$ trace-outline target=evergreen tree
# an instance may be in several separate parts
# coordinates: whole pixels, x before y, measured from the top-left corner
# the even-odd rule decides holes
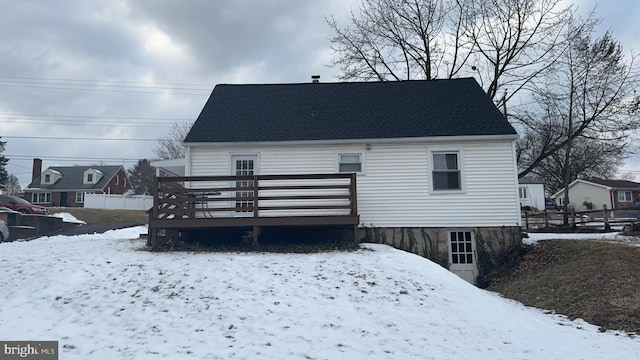
[[[132,168],[128,170],[129,179],[133,188],[137,194],[148,194],[152,193],[153,189],[153,185],[155,174],[155,169],[150,164],[149,160],[145,159],[140,159]]]
[[[1,154],[3,153],[6,142],[0,141],[0,190],[4,190],[7,184],[8,178],[8,174],[6,168],[6,164],[8,163],[8,159],[3,155]]]

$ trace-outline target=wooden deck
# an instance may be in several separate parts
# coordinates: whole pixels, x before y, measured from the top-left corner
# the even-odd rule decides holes
[[[156,178],[154,189],[154,204],[149,214],[149,235],[148,244],[154,249],[159,249],[169,241],[180,239],[182,230],[199,229],[225,227],[252,227],[253,242],[257,244],[261,227],[270,226],[352,226],[354,241],[358,241],[358,229],[359,219],[357,207],[356,174],[306,174],[302,175],[209,176],[189,177],[164,177]]]

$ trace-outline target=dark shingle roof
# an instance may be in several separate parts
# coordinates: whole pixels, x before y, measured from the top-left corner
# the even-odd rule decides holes
[[[588,178],[584,180],[594,183],[606,186],[617,189],[640,189],[640,183],[632,182],[634,181],[620,180],[603,179],[595,178]]]
[[[41,184],[41,177],[34,180],[28,187],[32,189],[37,188],[55,190],[102,190],[123,166],[116,165],[118,166],[83,166],[61,167],[50,167],[47,168],[59,172],[63,177],[53,184]],[[94,169],[100,171],[103,175],[97,184],[84,184],[84,172],[88,169]]]
[[[516,133],[481,87],[471,78],[464,79],[420,81],[277,84],[241,85],[217,85],[185,140],[186,143],[213,142],[292,141],[305,140],[400,138],[442,136],[493,135],[508,135]]]

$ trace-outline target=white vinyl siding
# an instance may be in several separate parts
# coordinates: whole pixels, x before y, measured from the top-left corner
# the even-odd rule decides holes
[[[332,145],[243,147],[190,147],[190,168],[188,172],[191,176],[210,175],[226,175],[230,173],[230,156],[241,152],[259,154],[259,174],[304,174],[337,173],[336,154],[365,152],[366,160],[366,175],[357,175],[358,199],[358,209],[361,225],[382,227],[452,227],[463,228],[505,226],[518,226],[520,222],[517,182],[513,141],[494,141],[488,142],[478,141],[461,143],[415,144],[372,144],[367,151],[363,146]],[[431,193],[430,153],[435,149],[453,149],[459,152],[460,167],[463,171],[463,191],[435,194]]]
[[[583,203],[587,200],[593,204],[593,210],[599,210],[603,209],[603,204],[612,209],[612,198],[611,189],[599,184],[593,184],[581,181],[576,181],[569,189],[569,205],[577,209],[583,208]],[[564,199],[564,191],[560,191],[557,195],[556,198],[562,206]]]
[[[545,199],[544,184],[519,184],[520,205],[523,207],[527,206],[533,208],[540,210],[545,210]]]

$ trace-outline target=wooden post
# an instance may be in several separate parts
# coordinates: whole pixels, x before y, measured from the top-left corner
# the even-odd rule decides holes
[[[260,231],[260,227],[258,226],[253,226],[252,239],[252,246],[256,247],[258,244],[259,235]]]
[[[259,187],[258,182],[258,175],[254,175],[253,184],[253,217],[255,218],[259,217],[258,210],[259,205],[258,202],[259,195],[258,192]],[[254,239],[257,245],[257,235],[253,235],[256,236]]]
[[[575,217],[575,209],[571,209],[571,210],[569,214],[571,218],[570,224],[571,222],[571,228],[575,229],[576,228]]]
[[[529,230],[529,216],[527,211],[525,211],[525,230]]]
[[[351,215],[357,216],[358,215],[357,204],[357,178],[355,173],[352,173],[350,177],[350,190],[349,188],[350,193],[351,209]]]
[[[544,213],[545,227],[547,230],[549,227],[549,214],[547,210],[545,209]]]
[[[152,246],[152,250],[158,250],[157,236],[158,238],[158,229],[152,225],[154,220],[158,219],[159,196],[159,181],[157,176],[155,176],[153,184],[153,194],[154,198],[153,201],[153,205],[149,214],[149,221],[148,238],[147,243]]]
[[[605,204],[603,204],[603,217],[605,225],[604,226],[604,230],[611,230],[610,224],[609,222],[609,218],[607,210],[607,205]]]

